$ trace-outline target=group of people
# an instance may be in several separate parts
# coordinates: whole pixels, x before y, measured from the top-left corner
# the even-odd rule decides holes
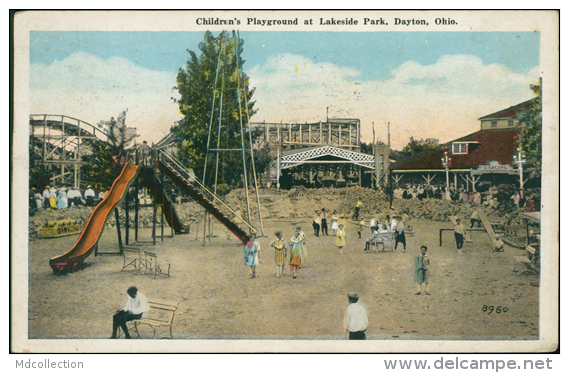
[[[34,185],[30,192],[30,199],[29,203],[30,207],[30,214],[42,209],[49,210],[53,210],[71,208],[82,206],[93,206],[105,197],[105,190],[102,190],[97,194],[90,185],[86,189],[82,195],[78,187],[75,187],[68,189],[64,187],[57,188],[47,185],[41,193]]]
[[[348,301],[349,305],[345,312],[344,319],[344,328],[349,334],[349,339],[354,340],[366,340],[365,333],[369,325],[368,316],[369,318],[369,312],[366,306],[359,299],[358,295],[354,293],[348,294]],[[428,247],[423,244],[420,248],[420,253],[414,259],[414,281],[417,285],[417,290],[414,295],[421,295],[424,289],[426,295],[430,295],[429,287],[430,271],[430,259],[427,253]]]
[[[312,226],[314,231],[314,235],[318,237],[321,233],[322,236],[327,236],[329,235],[336,236],[340,225],[339,221],[340,217],[335,209],[330,217],[330,224],[328,227],[328,220],[326,216],[326,209],[322,208],[321,210],[317,211],[312,222]],[[330,231],[329,233],[328,228]]]
[[[330,235],[335,236],[336,238],[336,245],[339,249],[339,253],[343,254],[343,249],[346,244],[346,236],[344,228],[345,228],[344,224],[339,222],[340,218],[336,210],[334,210],[331,216],[330,229]],[[322,232],[322,236],[328,236],[328,224],[326,216],[326,210],[323,208],[322,210],[317,212],[312,222],[312,226],[314,230],[314,235],[318,237],[320,236],[320,231]],[[302,234],[305,240],[304,233]],[[291,243],[294,238],[291,239]]]
[[[388,215],[383,220],[372,217],[369,222],[369,226],[371,233],[371,235],[367,241],[364,251],[371,251],[371,244],[377,244],[380,240],[385,245],[390,243],[393,237],[395,238],[394,250],[397,250],[398,245],[400,242],[403,246],[403,251],[406,252],[406,239],[405,235],[406,225],[403,216],[393,216],[393,218]],[[359,238],[361,238],[361,233],[366,225],[365,220],[359,222],[358,233]],[[381,238],[388,238],[384,240]]]
[[[281,231],[275,232],[275,236],[269,245],[274,249],[274,262],[277,268],[277,277],[285,276],[285,266],[288,262],[291,278],[297,278],[300,270],[308,255],[308,249],[306,245],[306,237],[301,227],[297,227],[293,235],[288,242],[284,239]],[[348,333],[350,340],[366,340],[365,334],[369,324],[369,310],[356,293],[348,293],[348,306],[344,312],[343,327]],[[132,287],[127,290],[128,296],[125,306],[113,316],[113,333],[111,338],[117,338],[117,329],[122,327],[126,338],[130,338],[126,323],[131,320],[140,319],[147,308],[146,301],[143,295],[137,292],[136,287]],[[403,250],[406,251],[405,229],[406,225],[403,216],[391,216],[387,215],[384,220],[371,218],[368,226],[363,219],[358,225],[362,227],[369,226],[372,236],[384,233],[391,233],[395,235],[395,251],[399,243],[403,243]],[[419,254],[414,257],[414,275],[413,279],[417,287],[415,295],[425,294],[430,295],[429,283],[430,275],[430,259],[427,246],[421,245]],[[244,263],[249,269],[250,279],[256,278],[256,268],[259,264],[261,247],[254,232],[250,241],[244,246]],[[334,210],[330,229],[331,233],[336,236],[336,244],[341,254],[346,244],[346,236],[343,224],[338,223],[339,218]],[[455,220],[454,232],[457,250],[462,250],[466,229],[460,219]],[[328,235],[325,215],[318,220],[314,218],[313,225],[317,237],[321,228],[323,235]],[[504,244],[497,234],[493,242],[493,252],[502,252]],[[480,218],[474,215],[471,219],[471,228]],[[317,222],[319,226],[317,231],[315,226]],[[362,229],[357,232],[361,233]]]
[[[442,184],[438,185],[424,184],[408,184],[404,187],[398,187],[393,190],[393,197],[397,199],[415,199],[422,200],[426,198],[444,199],[452,201],[467,203],[473,206],[483,206],[498,209],[502,203],[509,203],[506,201],[498,201],[498,198],[490,193],[484,195],[479,191],[470,191],[463,187],[457,187],[453,184],[447,189],[446,185]],[[515,191],[510,197],[511,202],[515,208],[523,208],[528,212],[533,212],[536,208],[536,202],[530,198],[526,198],[523,192]]]
[[[328,233],[328,224],[326,216],[326,212],[325,208],[322,208],[322,210],[317,212],[312,222],[312,226],[314,231],[314,235],[318,237],[320,234],[321,230],[322,236],[326,235],[327,237]],[[337,225],[337,216],[335,221]]]
[[[288,259],[290,275],[294,278],[296,278],[304,262],[308,256],[308,249],[305,244],[306,236],[300,227],[297,227],[293,235],[290,240],[288,247],[286,242],[283,238],[281,231],[275,232],[275,237],[268,246],[274,248],[274,261],[277,267],[277,277],[281,277],[285,275],[284,268]],[[251,279],[256,278],[256,267],[258,267],[261,247],[254,232],[249,242],[244,247],[244,265],[249,268],[249,274]]]
[[[513,203],[516,208],[524,208],[526,212],[532,212],[536,211],[536,205],[535,201],[531,198],[527,198],[523,192],[516,191],[511,197],[510,197]]]
[[[457,188],[452,183],[448,189],[445,184],[433,185],[425,183],[421,184],[407,184],[404,188],[400,187],[396,188],[393,192],[393,197],[400,199],[417,199],[422,200],[428,198],[452,200],[453,201],[460,201],[474,205],[481,205],[483,202],[482,194],[478,192],[469,191],[463,188]]]
[[[285,275],[285,266],[288,262],[290,274],[295,279],[308,255],[308,248],[306,244],[306,236],[299,225],[287,244],[281,231],[274,232],[275,237],[268,245],[274,249],[274,262],[277,267],[277,277],[281,277]],[[403,253],[407,249],[405,233],[406,225],[403,216],[394,216],[393,220],[388,214],[383,222],[372,218],[370,221],[370,228],[372,235],[366,246],[365,251],[369,251],[369,242],[382,233],[392,233],[395,238],[394,250],[396,250],[400,242],[403,246]],[[249,275],[251,279],[256,278],[256,268],[259,264],[259,260],[261,248],[255,233],[251,233],[250,241],[244,246],[244,265],[249,268]],[[332,214],[332,221],[333,231],[336,238],[335,242],[339,253],[342,254],[346,244],[346,234],[344,224],[338,224],[338,216]],[[361,229],[365,223],[361,220],[358,232],[361,239]]]
[[[456,245],[457,250],[460,251],[463,247],[464,242],[467,235],[466,229],[460,218],[457,218],[454,224],[454,233]],[[504,243],[501,238],[499,234],[495,234],[493,240],[493,252],[504,252]],[[474,211],[470,218],[470,228],[471,230],[476,223],[480,227],[482,223],[481,219],[478,212]]]
[[[287,249],[287,244],[280,231],[275,232],[275,237],[268,246],[274,248],[274,261],[277,267],[277,277],[281,277],[285,275],[284,268],[288,259],[289,268],[293,279],[296,278],[308,254],[305,243],[306,237],[301,227],[297,227],[290,241]],[[343,327],[348,333],[350,340],[366,340],[365,333],[369,324],[369,312],[364,303],[360,301],[358,295],[351,292],[348,296],[348,301],[349,305],[345,312],[343,322]],[[256,238],[256,234],[253,233],[249,242],[244,246],[244,262],[245,266],[249,267],[250,274],[250,278],[255,278],[256,267],[259,263],[259,255],[261,248]],[[345,243],[344,225],[340,223],[336,232],[337,238],[336,243],[341,253]],[[122,322],[122,316],[118,314],[117,318]],[[114,330],[119,327],[114,325]]]
[[[285,273],[284,268],[288,257],[288,263],[290,267],[290,273],[295,279],[308,254],[304,243],[306,238],[301,228],[297,227],[288,246],[280,231],[275,232],[275,237],[269,245],[274,249],[274,261],[277,266],[277,277],[282,277]],[[369,326],[369,311],[366,305],[360,300],[358,295],[354,293],[348,293],[348,306],[345,311],[343,321],[343,328],[347,332],[349,340],[365,340],[367,330]],[[132,286],[127,290],[128,296],[123,308],[117,311],[113,317],[113,332],[111,338],[117,338],[117,330],[121,327],[127,339],[131,338],[126,323],[132,320],[141,319],[147,310],[147,305],[145,297],[137,291],[136,287]],[[417,287],[415,295],[425,294],[430,295],[429,283],[430,275],[430,259],[427,246],[421,245],[419,254],[414,259],[414,281]],[[256,267],[259,263],[259,254],[261,250],[255,234],[251,234],[251,240],[245,247],[245,265],[250,268],[250,278],[255,278]],[[458,251],[462,248],[463,236],[467,233],[460,219],[456,219],[455,230],[455,236]],[[504,243],[497,234],[492,244],[495,252],[503,251]],[[342,224],[339,225],[337,240],[344,242],[342,247],[337,243],[340,250],[345,246],[345,235]],[[402,217],[394,217],[393,221],[399,219],[395,225],[396,232],[404,231],[405,224]],[[389,225],[383,223],[372,226],[372,232],[376,232]],[[392,227],[391,221],[387,215],[386,219]]]
[[[277,267],[277,277],[281,277],[285,275],[284,268],[288,261],[290,276],[291,274],[293,279],[297,277],[302,266],[308,256],[308,248],[306,244],[306,236],[299,225],[295,230],[287,245],[281,231],[277,231],[274,238],[269,245],[274,249],[274,262]],[[261,247],[254,232],[250,240],[244,247],[244,265],[249,267],[249,272],[250,278],[256,278],[256,268],[259,263],[259,256]],[[339,224],[335,232],[337,246],[340,254],[343,254],[343,250],[346,244],[346,236],[343,224]]]
[[[111,339],[118,338],[118,331],[121,327],[126,339],[131,339],[127,322],[141,319],[148,310],[148,305],[146,299],[134,285],[127,289],[127,297],[123,307],[114,313]],[[277,266],[277,277],[284,276],[284,268],[287,252],[291,253],[289,263],[291,273],[294,279],[301,266],[304,258],[302,246],[304,234],[298,226],[291,240],[290,249],[287,251],[285,241],[282,237],[282,231],[275,232],[275,238],[269,245],[275,249],[275,262]],[[345,311],[343,321],[343,329],[348,332],[349,340],[366,340],[365,334],[369,324],[369,311],[367,307],[355,293],[348,293],[348,306]],[[429,272],[430,260],[427,254],[427,247],[422,245],[420,255],[415,257],[415,265],[414,280],[418,287],[416,295],[420,295],[423,288],[429,296]],[[260,246],[256,239],[255,233],[251,235],[251,240],[245,247],[245,265],[250,266],[250,277],[255,279],[255,268],[258,264],[259,258]]]
[[[393,190],[393,197],[399,199],[411,199],[416,198],[420,200],[427,198],[443,199],[447,194],[450,195],[451,191],[447,192],[445,184],[437,185],[431,185],[426,183],[424,184],[406,184],[405,188],[399,187]]]
[[[383,233],[392,232],[396,231],[398,223],[402,218],[398,216],[389,217],[391,215],[386,215],[385,219],[371,217],[369,222],[369,226],[371,233],[378,232]],[[361,221],[359,226],[365,226],[365,221]]]

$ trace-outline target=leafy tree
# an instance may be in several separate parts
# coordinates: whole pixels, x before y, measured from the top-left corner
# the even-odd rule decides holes
[[[84,157],[89,163],[82,167],[82,173],[87,176],[83,178],[90,183],[94,183],[101,184],[102,187],[108,190],[116,178],[120,174],[121,168],[112,155],[110,146],[106,144],[96,144],[91,155]]]
[[[403,148],[403,152],[412,155],[418,154],[428,150],[436,149],[438,145],[438,141],[430,139],[425,140],[421,139],[422,140],[416,140],[411,137],[409,143]]]
[[[38,161],[42,159],[42,148],[40,142],[34,141],[32,137],[30,140],[31,142],[29,148],[29,183],[30,187],[34,186],[41,192],[45,186],[50,184],[50,180],[51,174],[46,166],[40,161]]]
[[[541,174],[542,143],[542,87],[541,78],[538,83],[530,86],[535,96],[528,108],[524,110],[518,115],[518,121],[523,124],[517,140],[518,145],[526,157],[526,163],[524,167],[529,171],[532,176],[536,176]]]
[[[369,143],[361,142],[360,145],[360,151],[363,153],[369,154],[373,154],[373,143]]]
[[[177,87],[180,97],[177,101],[179,109],[183,117],[171,130],[177,143],[179,160],[188,167],[193,168],[198,178],[203,179],[208,143],[210,149],[241,149],[241,123],[245,128],[248,118],[256,112],[253,108],[254,103],[251,99],[255,90],[249,88],[249,77],[240,70],[243,63],[241,56],[244,42],[233,33],[222,32],[216,37],[208,31],[199,45],[200,55],[188,49],[190,56],[184,68],[180,68],[177,78]],[[242,167],[235,166],[243,163],[242,154],[238,152],[212,152],[208,158],[206,173],[216,177],[215,182],[235,185],[241,183]],[[210,185],[212,180],[207,181]]]
[[[411,137],[409,143],[400,151],[392,151],[392,157],[396,160],[407,158],[419,154],[425,151],[437,149],[439,145],[437,139],[416,140]]]
[[[265,144],[266,145],[258,149],[254,150],[254,156],[255,168],[257,175],[258,183],[261,178],[261,175],[267,172],[271,162],[272,158],[269,145]]]
[[[108,189],[116,178],[120,174],[122,167],[122,160],[126,155],[125,151],[132,143],[137,136],[136,129],[126,126],[126,114],[127,110],[120,113],[116,120],[112,117],[107,121],[101,120],[97,126],[105,129],[105,131],[108,135],[108,143],[101,142],[93,144],[93,153],[82,158],[90,163],[82,167],[82,172],[86,175],[88,180],[102,184],[103,188]]]
[[[41,165],[36,166],[30,166],[29,177],[29,185],[34,187],[41,192],[46,185],[50,185],[50,181],[51,173],[47,170],[45,166]]]
[[[135,128],[127,127],[126,124],[126,113],[128,108],[120,113],[116,120],[112,117],[107,121],[101,120],[97,126],[105,128],[108,135],[108,144],[107,148],[113,157],[119,157],[124,154],[124,150],[131,145],[133,141],[137,136]]]

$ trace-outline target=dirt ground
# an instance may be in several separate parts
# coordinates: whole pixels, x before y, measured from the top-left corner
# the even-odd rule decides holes
[[[412,233],[407,235],[407,252],[389,250],[370,254],[362,250],[370,229],[364,230],[363,239],[357,239],[356,226],[347,222],[347,245],[342,256],[338,251],[333,236],[314,237],[309,219],[264,219],[264,237],[260,238],[261,256],[256,279],[250,279],[248,269],[243,263],[243,245],[219,223],[214,223],[214,236],[203,246],[203,228],[192,226],[190,234],[164,238],[155,245],[139,243],[157,254],[159,259],[171,263],[171,277],[156,277],[121,270],[123,260],[122,256],[100,255],[87,257],[85,269],[66,275],[54,276],[48,263],[50,258],[69,251],[79,236],[32,240],[29,249],[29,338],[107,338],[111,335],[112,315],[123,304],[128,286],[136,285],[146,297],[180,301],[173,328],[175,339],[348,339],[341,324],[349,292],[357,292],[370,311],[370,325],[367,333],[368,339],[537,339],[539,331],[539,277],[513,271],[517,266],[514,255],[523,255],[523,251],[507,246],[504,253],[492,253],[488,236],[482,232],[472,232],[474,243],[466,243],[462,252],[457,252],[451,231],[443,231],[443,245],[439,247],[439,229],[453,227],[450,223],[414,219]],[[289,275],[277,279],[272,250],[268,246],[275,230],[281,230],[288,240],[299,223],[307,235],[308,256],[298,278],[294,279]],[[430,295],[415,295],[416,287],[413,282],[414,260],[421,244],[428,245],[431,264]],[[99,243],[99,251],[118,252],[116,229],[106,228]],[[502,307],[503,313],[483,311],[483,306]],[[146,228],[138,238],[150,242],[150,231]],[[151,338],[150,330],[142,326],[142,338]],[[132,228],[130,242],[134,241]]]

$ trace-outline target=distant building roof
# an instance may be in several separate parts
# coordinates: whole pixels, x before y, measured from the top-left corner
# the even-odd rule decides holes
[[[338,147],[327,145],[322,146],[312,147],[307,147],[299,149],[287,150],[282,152],[280,159],[281,168],[284,169],[300,165],[306,163],[321,162],[330,163],[334,163],[346,161],[353,164],[373,169],[375,161],[374,156],[369,154],[353,151]]]
[[[447,149],[452,160],[449,169],[466,169],[475,168],[490,161],[496,161],[502,164],[512,164],[512,157],[516,152],[517,146],[516,139],[519,134],[519,130],[515,129],[490,129],[488,130],[482,130],[439,146],[437,149],[428,151],[421,153],[414,157],[400,160],[394,163],[391,168],[392,171],[414,171],[443,169],[441,159]],[[468,142],[468,154],[452,154],[451,149],[451,145],[455,142]]]
[[[482,117],[478,120],[499,119],[512,119],[516,118],[519,111],[526,108],[530,106],[532,100],[528,100],[516,105]]]
[[[174,140],[173,133],[171,132],[169,132],[165,137],[161,139],[158,143],[154,144],[154,147],[159,148],[169,146]]]

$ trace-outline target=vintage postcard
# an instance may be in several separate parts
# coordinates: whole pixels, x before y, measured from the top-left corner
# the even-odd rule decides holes
[[[93,352],[187,353],[250,352],[336,353],[347,352],[498,352],[555,352],[559,341],[559,12],[553,11],[312,11],[17,11],[14,18],[14,108],[11,201],[11,347],[13,352],[56,353]]]

